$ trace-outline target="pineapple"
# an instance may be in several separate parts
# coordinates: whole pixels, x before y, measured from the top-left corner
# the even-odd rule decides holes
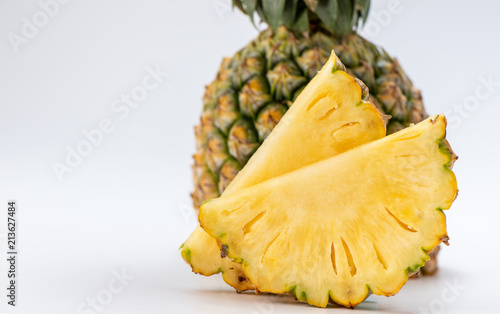
[[[371,92],[369,99],[384,113],[392,116],[388,123],[387,128],[389,134],[427,118],[420,92],[405,74],[397,61],[355,32],[360,20],[365,20],[369,9],[370,1],[338,0],[319,1],[315,0],[233,0],[233,4],[248,14],[251,20],[256,12],[270,27],[232,57],[224,59],[215,80],[207,86],[203,99],[203,110],[199,125],[195,127],[196,145],[193,169],[194,190],[192,196],[194,207],[198,208],[204,201],[220,196],[277,124],[301,91],[327,61],[331,51],[335,50],[350,74],[362,80]]]
[[[444,116],[436,116],[389,136],[357,147],[338,155],[246,188],[229,193],[203,204],[198,215],[203,229],[222,243],[229,258],[241,263],[245,274],[260,291],[275,293],[292,293],[297,299],[319,307],[325,307],[329,300],[350,308],[357,306],[371,293],[387,296],[395,295],[407,281],[409,273],[416,271],[429,259],[429,254],[439,243],[448,241],[444,209],[449,209],[457,194],[456,178],[451,169],[456,158],[445,138],[446,121]]]
[[[297,169],[320,160],[336,155],[359,145],[384,137],[386,132],[384,118],[374,105],[366,100],[369,92],[363,83],[347,74],[344,66],[333,52],[328,61],[317,75],[306,87],[274,130],[224,192],[225,195]],[[247,280],[240,265],[220,256],[220,250],[215,239],[198,227],[182,246],[181,255],[192,267],[194,272],[208,276],[222,271],[224,280],[238,291],[253,289],[253,285]]]
[[[413,123],[417,123],[427,117],[420,92],[406,75],[396,59],[356,33],[359,23],[366,20],[371,1],[337,0],[288,0],[284,1],[266,0],[233,0],[233,4],[247,14],[253,23],[255,13],[270,27],[261,32],[258,37],[230,58],[224,58],[215,80],[206,86],[200,123],[195,127],[196,151],[194,155],[193,174],[194,190],[191,195],[196,210],[205,201],[220,196],[271,132],[306,85],[326,62],[331,51],[335,50],[346,67],[348,73],[362,80],[371,92],[369,99],[384,113],[392,116],[387,125],[387,132],[391,134]],[[423,273],[433,273],[436,268],[437,250],[430,267],[422,267]]]

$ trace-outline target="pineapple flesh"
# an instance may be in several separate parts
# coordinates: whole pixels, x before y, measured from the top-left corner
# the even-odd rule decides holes
[[[275,293],[292,293],[297,299],[323,308],[331,301],[352,308],[359,304],[371,293],[387,296],[395,295],[406,282],[410,273],[419,269],[429,258],[428,253],[440,243],[448,240],[444,210],[449,208],[457,195],[457,180],[451,169],[456,158],[445,138],[446,121],[444,116],[436,116],[389,136],[354,148],[343,153],[249,187],[237,190],[205,203],[200,209],[199,219],[204,230],[223,244],[227,251],[228,257],[242,264],[243,270],[249,279],[260,291]]]
[[[333,52],[328,61],[314,79],[310,82],[278,125],[224,192],[225,195],[297,169],[320,160],[336,155],[359,145],[384,137],[386,132],[384,118],[374,105],[365,99],[367,95],[367,88],[363,83],[347,74],[344,66]],[[241,265],[220,257],[220,250],[215,239],[198,227],[182,246],[181,255],[192,267],[194,272],[209,276],[222,271],[224,280],[238,291],[253,289],[253,285],[247,280],[241,270]]]

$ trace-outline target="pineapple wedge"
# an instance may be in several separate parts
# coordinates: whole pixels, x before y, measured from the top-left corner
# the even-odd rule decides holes
[[[328,61],[321,70],[305,88],[272,132],[223,193],[225,195],[256,184],[326,158],[333,156],[365,143],[382,138],[386,134],[384,117],[368,99],[368,90],[362,82],[355,79],[345,72],[345,67],[333,52]],[[190,264],[194,272],[207,276],[222,272],[224,280],[238,291],[254,289],[253,285],[245,277],[241,269],[241,265],[222,258],[216,241],[198,226],[182,246],[181,254],[185,261]]]
[[[448,240],[444,210],[449,209],[457,194],[457,181],[451,169],[456,158],[445,138],[446,118],[440,115],[378,140],[352,149],[344,153],[207,202],[200,207],[199,219],[204,230],[225,246],[229,258],[242,263],[244,272],[252,283],[261,291],[275,293],[291,292],[297,299],[319,307],[325,307],[329,300],[350,308],[357,306],[371,293],[388,296],[396,294],[405,283],[410,273],[419,269],[430,258],[427,253],[439,244]]]

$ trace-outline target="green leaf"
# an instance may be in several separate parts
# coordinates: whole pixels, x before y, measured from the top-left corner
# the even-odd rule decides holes
[[[356,0],[355,10],[360,12],[361,18],[363,22],[364,23],[365,23],[369,12],[371,1],[369,0]]]
[[[309,22],[308,11],[309,10],[305,9],[300,14],[295,24],[295,29],[296,29],[300,32],[307,32],[309,29]]]
[[[256,9],[256,11],[258,14],[261,20],[261,24],[262,22],[262,21],[268,24],[269,25],[268,19],[267,18],[264,13],[262,6],[262,3],[259,1],[258,1]]]
[[[232,6],[233,8],[236,7],[242,11],[243,13],[247,13],[246,12],[243,7],[242,4],[241,0],[232,0]]]
[[[338,14],[339,8],[337,0],[319,0],[317,3],[316,8],[314,12],[326,26],[330,31],[335,32],[335,23],[338,18]]]
[[[255,27],[254,17],[254,13],[257,5],[257,0],[242,0],[246,14],[249,16],[252,23]]]
[[[352,32],[354,28],[366,21],[370,7],[371,0],[232,0],[233,7],[237,7],[249,16],[253,25],[256,26],[255,13],[257,13],[262,21],[267,23],[275,32],[280,25],[283,25],[290,29],[294,29],[301,32],[308,31],[311,22],[315,24],[321,21],[322,26],[338,36],[343,36]]]
[[[318,4],[318,0],[304,0],[304,1],[311,11],[315,12],[316,10],[316,8]]]
[[[287,28],[291,28],[294,24],[296,19],[297,13],[297,6],[298,0],[286,0],[284,11],[282,17],[282,22]]]
[[[338,9],[340,13],[337,18],[335,28],[334,30],[335,34],[340,35],[340,36],[349,34],[352,30],[354,25],[356,23],[354,15],[354,5],[352,0],[337,0],[338,5]]]
[[[275,32],[276,30],[280,24],[284,9],[286,0],[262,0],[263,10],[269,24],[273,29]]]

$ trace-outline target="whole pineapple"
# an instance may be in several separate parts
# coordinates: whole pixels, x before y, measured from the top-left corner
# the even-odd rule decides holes
[[[233,0],[233,4],[247,14],[252,21],[255,13],[270,26],[231,58],[224,58],[215,80],[206,87],[203,110],[199,125],[195,127],[196,145],[193,169],[194,189],[192,196],[194,207],[199,208],[203,201],[219,197],[224,190],[273,129],[301,91],[328,59],[333,49],[346,66],[349,73],[361,79],[370,90],[370,99],[383,112],[391,116],[387,126],[388,135],[427,117],[420,92],[405,74],[397,61],[382,50],[356,33],[357,26],[366,19],[370,4],[370,0]],[[423,268],[424,272],[431,273],[436,269],[433,263],[431,268]]]

